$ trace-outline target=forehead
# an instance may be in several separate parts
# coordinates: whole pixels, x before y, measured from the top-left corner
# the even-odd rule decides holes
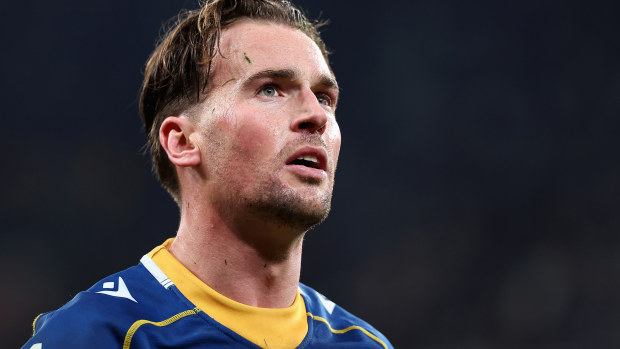
[[[247,19],[241,19],[222,31],[220,45],[221,55],[217,55],[212,66],[212,80],[240,79],[254,72],[266,69],[278,70],[283,69],[293,70],[302,77],[309,79],[325,76],[334,77],[317,45],[304,33],[300,30],[283,24]]]

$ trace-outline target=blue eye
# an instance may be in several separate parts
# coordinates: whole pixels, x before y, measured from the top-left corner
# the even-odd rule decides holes
[[[322,96],[317,96],[317,101],[321,104],[329,106],[330,104],[330,102],[329,98]]]
[[[261,89],[261,93],[265,96],[269,97],[273,97],[277,95],[277,93],[276,89],[272,86],[266,86]]]

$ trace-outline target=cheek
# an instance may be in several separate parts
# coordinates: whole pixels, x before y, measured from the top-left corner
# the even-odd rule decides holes
[[[238,122],[235,126],[234,136],[230,138],[234,142],[230,145],[236,156],[241,160],[252,163],[258,163],[272,155],[275,147],[274,140],[277,139],[276,127],[270,127],[268,123],[262,122],[257,122],[258,120],[251,119],[244,122]]]
[[[328,143],[330,146],[331,151],[334,161],[337,162],[341,145],[341,134],[340,129],[337,122],[333,120],[333,122],[330,126],[327,131],[327,135]]]

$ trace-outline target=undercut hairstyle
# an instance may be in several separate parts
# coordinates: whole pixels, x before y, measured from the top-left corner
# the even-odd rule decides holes
[[[165,151],[159,141],[159,130],[166,117],[179,114],[193,106],[204,101],[213,59],[219,52],[219,44],[222,31],[240,19],[246,18],[287,25],[300,30],[316,43],[328,64],[328,53],[324,43],[321,39],[318,30],[325,22],[309,21],[300,9],[285,0],[207,0],[201,4],[201,9],[182,11],[173,24],[161,38],[146,64],[139,108],[153,163],[153,170],[164,188],[168,191],[175,201],[180,206],[182,201],[179,180],[174,166],[169,160]]]

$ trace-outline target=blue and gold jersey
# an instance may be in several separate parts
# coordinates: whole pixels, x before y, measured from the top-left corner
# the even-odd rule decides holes
[[[387,339],[371,326],[330,301],[310,287],[300,284],[296,298],[291,307],[282,309],[270,309],[247,306],[227,298],[204,284],[171,255],[167,249],[172,240],[168,240],[164,245],[158,247],[142,258],[139,264],[102,280],[86,291],[82,292],[58,310],[43,314],[35,319],[33,336],[22,348],[27,349],[90,348],[252,348],[393,348]]]

